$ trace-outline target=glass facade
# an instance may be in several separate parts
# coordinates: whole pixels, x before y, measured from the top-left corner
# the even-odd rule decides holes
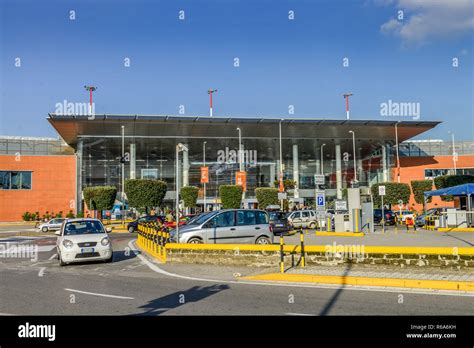
[[[60,139],[36,137],[15,137],[5,136],[0,138],[0,155],[66,155],[74,155],[74,149]]]

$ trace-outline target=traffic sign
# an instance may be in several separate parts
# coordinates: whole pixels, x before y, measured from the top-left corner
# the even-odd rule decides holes
[[[325,193],[323,192],[318,192],[316,196],[317,208],[325,207]]]
[[[343,200],[336,200],[335,203],[335,210],[338,211],[347,211],[347,201]]]
[[[386,187],[383,185],[382,185],[378,187],[379,191],[379,196],[385,196],[386,192]]]
[[[278,200],[282,200],[287,199],[287,193],[285,192],[279,192],[278,195]]]
[[[315,185],[324,185],[325,183],[325,177],[324,175],[316,174],[314,176]]]

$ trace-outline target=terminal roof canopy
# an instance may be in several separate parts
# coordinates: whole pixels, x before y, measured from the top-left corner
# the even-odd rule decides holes
[[[318,144],[325,143],[329,146],[325,149],[329,151],[332,144],[340,143],[343,151],[352,151],[352,135],[348,132],[352,129],[355,133],[357,144],[363,154],[368,154],[374,149],[384,144],[395,144],[395,125],[398,121],[382,120],[340,120],[318,119],[294,119],[231,117],[187,116],[143,115],[97,115],[92,119],[86,115],[77,116],[49,114],[48,120],[66,142],[74,148],[79,137],[86,137],[117,138],[121,136],[121,125],[125,125],[125,137],[130,138],[176,138],[179,142],[187,139],[238,138],[237,127],[242,129],[242,139],[279,139],[279,123],[282,122],[282,138],[286,140],[292,140],[296,143],[302,139],[316,140]],[[399,121],[398,126],[398,140],[402,142],[433,128],[441,122],[435,121]]]

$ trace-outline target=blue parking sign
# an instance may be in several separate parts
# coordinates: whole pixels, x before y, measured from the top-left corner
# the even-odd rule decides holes
[[[325,206],[325,199],[324,194],[318,194],[317,197],[317,206]]]

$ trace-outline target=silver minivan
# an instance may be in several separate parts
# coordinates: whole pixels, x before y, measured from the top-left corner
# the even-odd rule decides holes
[[[317,224],[317,216],[315,211],[311,210],[301,210],[299,211],[295,211],[291,212],[288,216],[288,220],[291,222],[294,227],[299,228],[307,228],[312,229],[316,228]]]
[[[273,244],[273,234],[270,227],[268,214],[264,210],[248,209],[225,209],[227,210],[214,211],[200,216],[192,220],[186,225],[180,226],[179,231],[179,243],[193,243],[198,244],[202,243],[221,244]],[[177,242],[176,230],[175,229],[170,232],[171,242]]]

